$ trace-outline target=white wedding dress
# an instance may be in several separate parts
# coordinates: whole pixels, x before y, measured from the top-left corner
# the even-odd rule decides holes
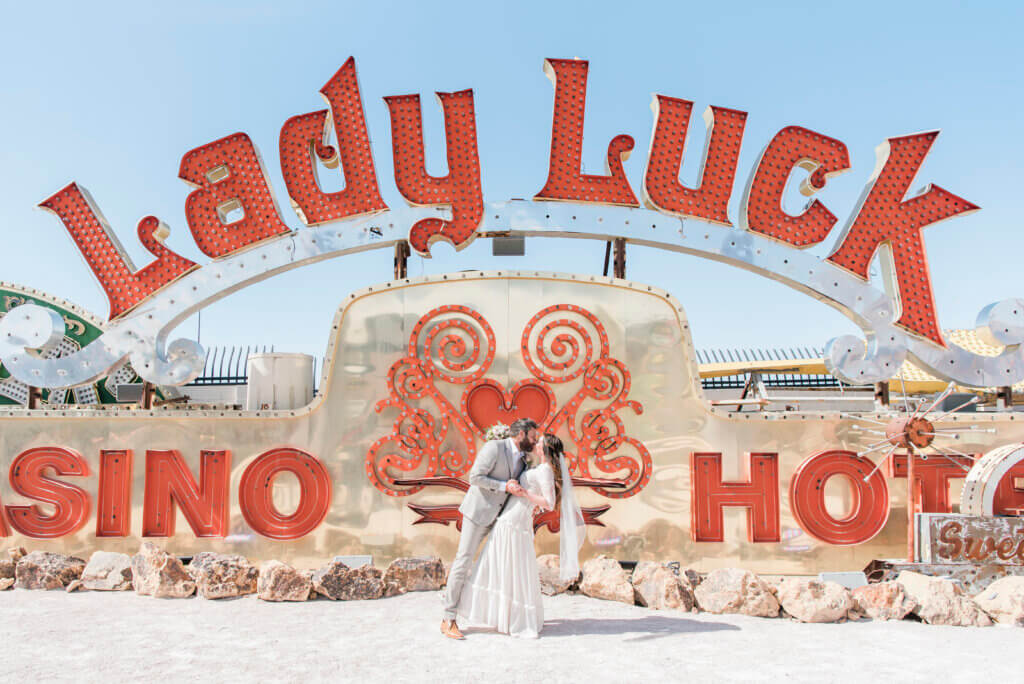
[[[500,632],[519,637],[537,638],[544,622],[539,573],[534,545],[533,514],[536,506],[524,497],[510,497],[504,511],[498,516],[474,570],[463,590],[457,609],[458,615],[473,625],[491,627]],[[549,510],[555,507],[554,472],[548,464],[542,464],[523,472],[519,483],[532,494],[541,496],[547,501]]]

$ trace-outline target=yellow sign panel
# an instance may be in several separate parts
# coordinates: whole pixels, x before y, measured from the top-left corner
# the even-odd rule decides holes
[[[459,504],[467,471],[491,424],[532,416],[564,440],[590,523],[584,556],[605,552],[621,559],[676,559],[702,569],[738,564],[760,572],[794,573],[859,568],[874,558],[901,556],[906,546],[905,481],[860,455],[875,440],[833,412],[734,413],[712,408],[702,396],[688,324],[681,306],[663,291],[597,277],[515,273],[464,273],[387,283],[350,296],[334,320],[319,396],[306,408],[291,411],[75,410],[0,413],[0,449],[8,475],[0,485],[8,536],[1,543],[82,554],[98,549],[133,552],[144,535],[183,556],[208,549],[309,565],[338,554],[371,554],[380,562],[402,555],[455,555]],[[976,453],[1024,438],[1024,429],[1011,415],[956,416],[957,426],[998,424],[998,432],[967,432],[957,450]],[[552,520],[538,519],[537,545],[542,553],[558,549]]]

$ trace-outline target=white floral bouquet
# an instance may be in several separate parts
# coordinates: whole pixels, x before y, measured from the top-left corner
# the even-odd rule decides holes
[[[497,423],[487,429],[485,436],[486,441],[492,441],[505,439],[509,437],[509,426],[502,423]]]

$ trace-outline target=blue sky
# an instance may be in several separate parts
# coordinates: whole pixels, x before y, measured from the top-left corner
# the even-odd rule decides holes
[[[430,93],[474,88],[485,199],[493,201],[534,196],[546,179],[553,88],[542,72],[544,57],[581,57],[591,61],[584,148],[586,171],[601,172],[606,145],[615,134],[629,133],[638,143],[625,171],[638,194],[652,123],[652,92],[694,100],[698,113],[711,103],[750,113],[729,215],[736,219],[742,189],[762,148],[783,125],[802,125],[846,142],[853,166],[817,195],[844,223],[874,167],[876,146],[889,136],[943,129],[916,183],[933,182],[982,206],[982,211],[924,230],[942,327],[972,327],[978,310],[992,301],[1024,294],[1020,206],[1024,145],[1020,130],[1023,9],[1021,3],[890,2],[879,3],[495,2],[361,3],[5,3],[0,45],[4,107],[0,108],[0,233],[3,245],[0,278],[63,296],[105,317],[107,302],[57,219],[34,206],[73,179],[87,187],[139,266],[150,260],[134,236],[137,220],[152,213],[171,226],[170,248],[203,263],[184,222],[183,204],[189,189],[176,175],[185,151],[237,131],[247,131],[263,154],[285,221],[294,228],[301,224],[289,207],[277,161],[277,136],[286,117],[323,107],[318,90],[350,55],[355,56],[381,189],[389,206],[403,206],[392,177],[389,121],[383,96],[422,93],[429,171],[445,171],[440,111]],[[855,327],[835,311],[784,286],[714,262],[647,249],[629,249],[629,276],[669,290],[685,304],[697,347],[818,345]],[[202,344],[274,344],[277,349],[322,354],[334,309],[349,291],[390,278],[392,254],[382,250],[321,263],[261,283],[212,305],[202,316]],[[534,240],[526,258],[492,258],[487,240],[457,254],[442,246],[433,260],[411,259],[410,274],[512,267],[600,273],[604,244],[598,242]],[[700,125],[692,129],[681,179],[694,184],[704,137]],[[194,320],[178,332],[194,336]],[[824,254],[836,236],[816,248]]]

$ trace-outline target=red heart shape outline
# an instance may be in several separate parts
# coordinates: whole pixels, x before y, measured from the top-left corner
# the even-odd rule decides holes
[[[481,437],[496,423],[510,424],[519,418],[532,418],[541,428],[545,425],[556,402],[553,391],[545,384],[530,379],[517,382],[509,390],[505,390],[502,384],[494,380],[485,378],[476,382],[465,391],[462,398],[462,411]]]

